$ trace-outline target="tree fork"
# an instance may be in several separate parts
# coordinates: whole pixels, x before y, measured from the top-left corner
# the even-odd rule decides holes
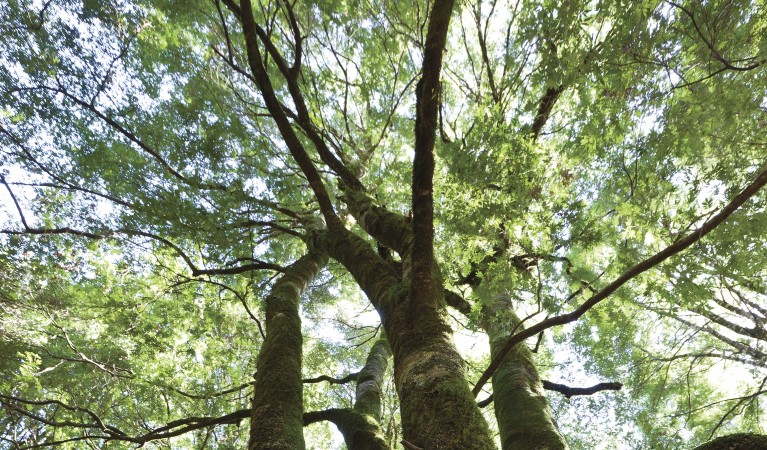
[[[391,267],[373,248],[367,241],[346,229],[326,231],[313,237],[312,244],[327,250],[330,257],[338,261],[350,272],[379,313],[392,349],[396,384],[401,406],[404,438],[423,448],[447,448],[490,449],[494,447],[487,425],[472,395],[465,375],[464,364],[452,341],[452,332],[445,319],[444,306],[436,298],[414,306],[408,299],[408,285],[401,281]]]

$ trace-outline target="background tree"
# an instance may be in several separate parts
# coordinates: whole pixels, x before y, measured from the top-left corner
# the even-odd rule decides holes
[[[240,1],[13,1],[0,6],[0,121],[2,205],[6,218],[0,226],[0,372],[0,439],[8,448],[144,446],[178,448],[328,448],[341,444],[328,433],[327,420],[338,426],[349,448],[597,448],[686,448],[732,432],[761,432],[764,419],[766,290],[765,207],[767,120],[767,20],[760,2],[415,2],[324,1],[314,4]],[[466,344],[467,332],[483,343]]]

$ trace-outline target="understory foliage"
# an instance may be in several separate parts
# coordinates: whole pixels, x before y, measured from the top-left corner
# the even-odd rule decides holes
[[[597,1],[499,0],[371,1],[209,0],[12,0],[0,3],[0,448],[169,448],[530,449],[678,449],[760,438],[767,420],[762,404],[767,388],[767,131],[767,5],[764,0]]]

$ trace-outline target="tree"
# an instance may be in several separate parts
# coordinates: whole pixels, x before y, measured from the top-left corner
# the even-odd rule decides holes
[[[763,431],[759,398],[765,391],[766,253],[764,244],[767,124],[767,19],[761,2],[452,2],[325,1],[312,4],[242,0],[30,2],[14,0],[3,6],[0,76],[3,209],[0,298],[2,361],[0,435],[8,448],[130,446],[293,449],[334,445],[312,423],[335,423],[349,448],[480,449],[532,449],[592,448],[598,438],[618,447],[677,448],[696,445],[722,433]],[[458,353],[453,335],[461,329],[488,336],[489,356]],[[581,372],[604,381],[590,387],[559,382]],[[378,313],[375,326],[351,316],[368,304]],[[620,388],[568,405],[565,398]],[[723,371],[740,382],[736,389],[712,375]],[[338,318],[340,340],[322,319]],[[600,434],[588,420],[607,422]]]

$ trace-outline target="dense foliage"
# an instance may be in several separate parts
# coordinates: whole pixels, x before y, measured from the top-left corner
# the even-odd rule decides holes
[[[507,449],[516,448],[509,422],[578,448],[690,448],[724,434],[765,432],[761,396],[767,391],[767,193],[767,2],[755,1],[535,1],[417,2],[342,0],[312,2],[205,0],[9,0],[0,8],[0,448],[243,448],[267,435],[248,435],[276,391],[299,432],[285,448],[333,448],[343,445],[329,422],[338,426],[350,448],[415,448],[442,438],[423,434],[418,422],[463,409],[472,387],[481,407],[467,423]],[[414,362],[411,343],[449,335],[456,340],[462,361],[450,361],[448,344],[436,343],[439,370]],[[454,376],[427,401],[417,387],[440,378],[440,369]],[[294,379],[304,390],[282,391],[268,383]],[[524,367],[530,379],[520,388],[513,367]],[[586,393],[570,389],[608,383]],[[430,401],[445,405],[442,413],[431,411]],[[278,365],[269,354],[291,359]],[[547,387],[548,406],[537,392]]]

